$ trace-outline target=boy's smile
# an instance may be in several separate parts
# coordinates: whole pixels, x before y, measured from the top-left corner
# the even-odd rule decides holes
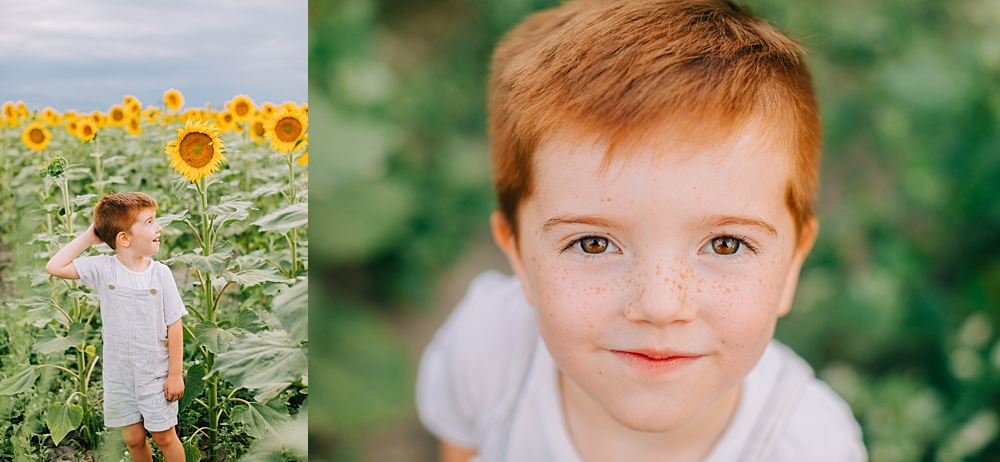
[[[155,220],[156,211],[152,209],[146,209],[138,212],[137,222],[133,224],[129,230],[128,237],[130,241],[132,250],[142,256],[151,256],[158,253],[160,244],[159,240],[162,227],[157,224]]]
[[[588,140],[565,136],[541,144],[534,158],[534,191],[519,207],[517,242],[504,228],[502,216],[494,215],[494,230],[536,311],[541,335],[561,371],[563,396],[567,415],[596,403],[606,414],[628,429],[649,432],[673,431],[699,419],[723,418],[723,429],[738,401],[740,382],[756,364],[772,336],[777,318],[789,310],[799,269],[816,233],[813,221],[802,226],[802,239],[797,243],[795,223],[786,203],[789,152],[772,145],[758,129],[748,128],[731,140],[708,146],[676,145],[665,132],[639,147],[624,149],[605,165],[605,149]]]

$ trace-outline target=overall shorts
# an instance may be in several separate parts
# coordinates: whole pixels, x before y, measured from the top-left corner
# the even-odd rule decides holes
[[[104,342],[103,355],[104,419],[106,427],[119,427],[141,422],[148,431],[166,431],[177,424],[178,402],[170,402],[166,400],[164,389],[169,363],[166,329],[162,305],[162,292],[160,288],[135,289],[115,285],[117,271],[112,270],[110,281],[100,295],[100,304]]]

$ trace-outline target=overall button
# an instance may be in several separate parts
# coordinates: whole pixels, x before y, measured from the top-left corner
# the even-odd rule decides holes
[[[112,284],[110,284],[109,287],[110,290],[114,290],[115,288],[116,287]]]
[[[151,295],[156,295],[157,291],[155,288],[150,290]]]

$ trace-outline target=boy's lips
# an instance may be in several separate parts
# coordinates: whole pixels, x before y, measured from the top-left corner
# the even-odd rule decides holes
[[[639,349],[637,350],[609,350],[633,370],[643,375],[652,375],[656,376],[668,374],[693,363],[704,356],[700,354],[670,350]]]

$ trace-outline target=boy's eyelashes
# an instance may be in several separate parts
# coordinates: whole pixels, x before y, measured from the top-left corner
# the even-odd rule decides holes
[[[743,254],[748,251],[756,255],[759,251],[757,246],[753,244],[751,240],[744,236],[725,234],[711,238],[701,249],[701,252],[723,256],[735,256]]]
[[[620,253],[621,249],[609,239],[603,236],[595,235],[587,235],[574,240],[564,247],[560,254],[574,248],[577,252],[586,256],[594,256],[609,253]]]
[[[748,237],[729,234],[713,236],[708,242],[701,247],[700,252],[722,256],[738,256],[749,252],[756,255],[760,250]],[[600,255],[622,253],[622,249],[609,238],[601,235],[586,235],[572,240],[560,250],[560,254],[572,250],[583,256],[592,257]]]

